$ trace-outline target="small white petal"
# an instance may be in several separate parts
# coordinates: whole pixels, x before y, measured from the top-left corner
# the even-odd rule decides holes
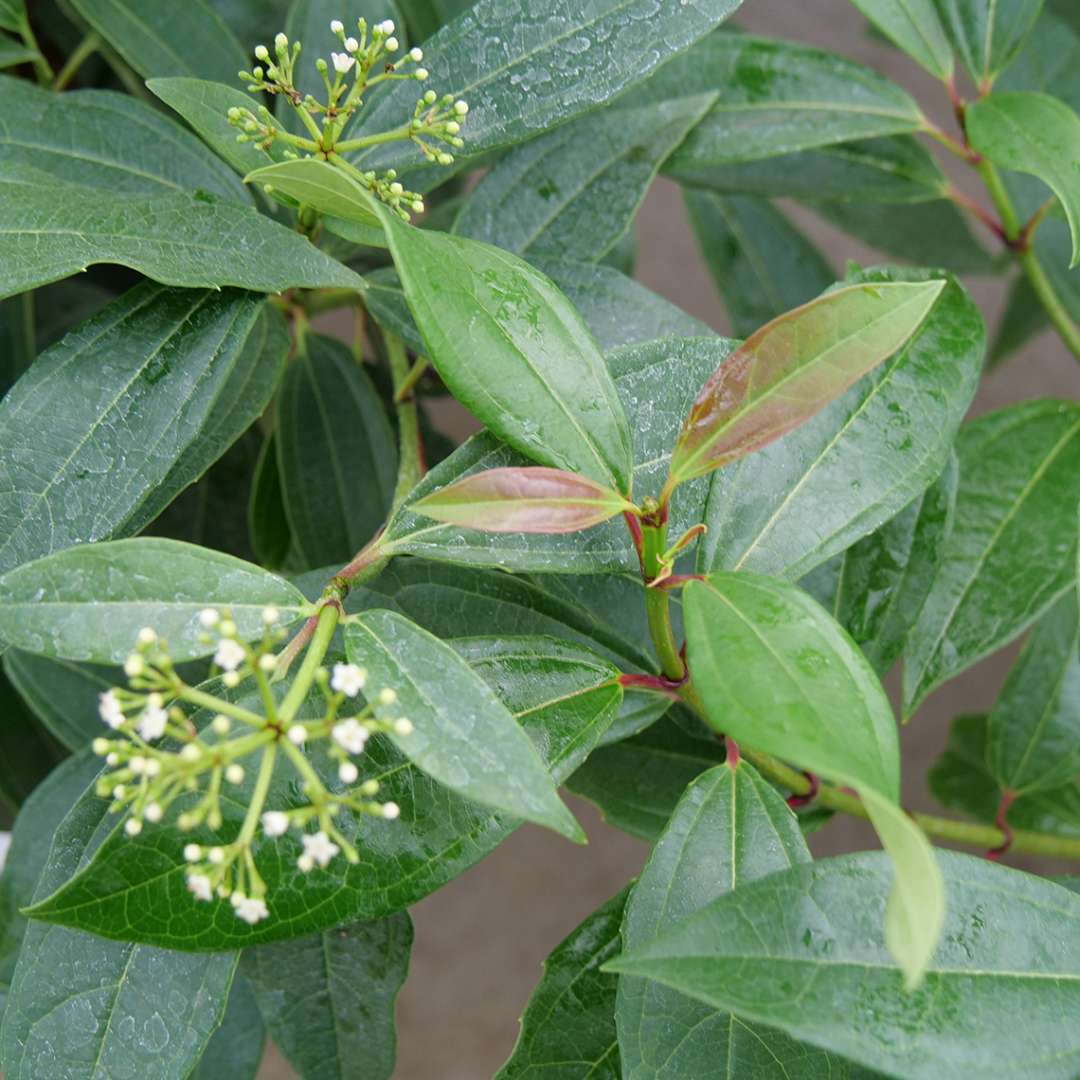
[[[226,671],[234,671],[244,662],[246,655],[243,646],[231,639],[227,639],[220,642],[214,656],[213,660],[216,665]]]
[[[304,850],[304,855],[310,856],[320,867],[324,868],[328,866],[333,857],[339,853],[340,848],[330,840],[325,831],[321,830],[314,834],[305,834],[302,838]]]
[[[239,903],[234,904],[234,909],[237,916],[248,924],[253,925],[268,917],[269,912],[265,903],[260,899],[244,897]]]
[[[338,723],[332,729],[332,738],[348,753],[354,755],[362,754],[369,735],[368,731],[354,716]]]
[[[297,860],[297,867],[304,873],[308,873],[314,868],[315,864],[313,857],[305,853],[300,855]]]
[[[331,52],[331,58],[335,71],[339,73],[344,74],[348,72],[355,62],[355,58],[345,53],[341,53]]]
[[[165,733],[168,717],[166,710],[148,705],[141,714],[138,725],[139,733],[143,739],[149,742],[159,738]]]
[[[186,878],[187,886],[190,892],[194,895],[195,899],[202,901],[210,901],[213,896],[210,880],[206,875],[194,873],[189,873]]]
[[[336,692],[342,693],[349,697],[356,697],[366,684],[367,674],[366,670],[354,664],[348,663],[335,663],[331,678],[331,688]]]

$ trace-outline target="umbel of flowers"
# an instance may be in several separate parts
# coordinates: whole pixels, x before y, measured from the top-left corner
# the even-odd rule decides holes
[[[312,682],[322,694],[324,709],[318,719],[295,719],[294,694],[277,703],[270,680],[279,662],[273,648],[283,640],[277,608],[262,611],[263,636],[253,644],[240,640],[229,612],[208,608],[199,613],[206,646],[214,648],[213,664],[225,689],[234,690],[249,679],[257,689],[261,707],[258,711],[183,682],[170,657],[167,644],[151,627],[143,628],[124,666],[129,685],[110,689],[99,697],[99,713],[113,735],[94,739],[93,752],[105,758],[107,769],[97,781],[97,794],[111,800],[111,811],[129,814],[123,829],[132,837],[162,821],[174,802],[183,796],[185,804],[175,821],[181,831],[222,827],[222,794],[243,784],[249,769],[255,770],[255,784],[238,834],[233,842],[209,847],[190,842],[185,847],[188,887],[197,900],[229,899],[238,917],[253,924],[269,916],[265,885],[256,868],[255,850],[265,837],[273,840],[296,828],[304,848],[296,863],[303,873],[326,867],[339,854],[356,863],[359,854],[335,823],[345,814],[365,814],[391,820],[399,816],[397,803],[377,801],[378,780],[360,780],[355,758],[363,754],[368,738],[376,732],[411,733],[413,724],[406,718],[376,719],[360,693],[366,689],[366,671],[351,663],[315,668]],[[300,776],[306,804],[283,810],[265,808],[278,757],[284,757]],[[324,740],[345,790],[330,790],[313,767],[305,750],[317,740]],[[393,689],[384,688],[367,696],[382,706],[393,706],[397,699]],[[185,703],[213,717],[199,730],[184,709]]]
[[[255,47],[256,66],[238,74],[252,92],[282,97],[293,106],[308,135],[296,135],[278,126],[266,105],[260,105],[256,112],[238,106],[228,109],[229,123],[241,129],[237,142],[252,142],[267,151],[277,142],[283,144],[285,158],[312,157],[327,161],[350,175],[405,219],[424,210],[422,194],[405,189],[393,168],[380,173],[358,169],[344,155],[390,141],[410,140],[430,163],[446,166],[454,162],[452,151],[465,145],[459,133],[469,108],[466,102],[428,89],[416,102],[412,117],[393,129],[345,139],[350,120],[364,104],[367,91],[383,83],[403,80],[426,81],[430,73],[420,65],[424,52],[416,46],[395,58],[401,47],[390,19],[369,27],[363,17],[357,21],[356,36],[347,36],[343,22],[336,19],[329,25],[343,49],[314,62],[323,83],[325,100],[300,92],[295,83],[296,65],[302,49],[301,42],[290,42],[284,33],[276,34],[272,52],[265,44]]]

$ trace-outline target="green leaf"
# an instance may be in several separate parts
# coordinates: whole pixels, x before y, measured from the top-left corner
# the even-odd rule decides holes
[[[16,649],[8,649],[3,658],[4,672],[19,694],[50,733],[69,750],[76,751],[86,748],[102,729],[97,709],[99,694],[123,682],[123,675],[118,668],[105,668],[39,656]]]
[[[601,0],[587,8],[568,9],[556,0],[480,0],[424,44],[424,65],[431,73],[430,84],[471,104],[463,134],[468,155],[522,142],[608,102],[725,20],[739,6],[740,0],[710,0],[689,6],[674,0]],[[383,131],[399,124],[403,116],[410,115],[417,96],[414,84],[404,82],[378,98],[351,135]],[[411,146],[393,143],[351,156],[366,169],[420,164],[418,152]]]
[[[15,1080],[36,1080],[43,1075],[62,1077],[136,1076],[150,1080],[182,1080],[190,1073],[222,1017],[238,957],[235,952],[203,956],[190,956],[126,942],[107,942],[78,930],[31,922],[26,931],[4,1012],[0,1048],[6,1076]],[[108,804],[104,799],[81,799],[56,827],[49,855],[33,895],[38,900],[76,872],[107,820]]]
[[[988,719],[987,765],[1003,790],[1021,793],[1062,786],[1080,770],[1077,733],[1080,717],[1080,621],[1075,590],[1070,590],[1039,620],[1008,677]]]
[[[879,676],[883,677],[897,660],[933,584],[952,525],[959,469],[953,456],[941,477],[922,494],[891,520],[818,569],[799,584],[813,595],[852,636]],[[824,587],[816,587],[824,576]]]
[[[612,521],[578,536],[490,534],[432,522],[412,511],[412,503],[438,488],[479,470],[529,465],[529,461],[486,432],[471,438],[429,473],[405,501],[387,526],[384,540],[393,551],[423,555],[434,559],[546,573],[639,573],[639,563],[624,522]],[[633,488],[636,500],[660,493],[679,423],[704,381],[731,352],[735,343],[721,337],[682,340],[668,339],[624,348],[608,355],[609,368],[630,420],[635,466]],[[670,532],[674,537],[702,519],[707,482],[703,481],[682,486],[674,495]]]
[[[856,140],[920,130],[926,123],[915,101],[900,87],[864,66],[804,45],[718,31],[669,64],[649,83],[649,90],[659,98],[684,96],[715,90],[720,96],[703,120],[673,154],[665,167],[672,172],[757,160]]]
[[[233,202],[250,203],[250,198],[237,178],[186,130],[162,113],[127,95],[99,90],[73,91],[60,96],[23,80],[0,76],[0,96],[5,108],[0,120],[0,182],[40,186],[57,202],[75,197],[74,193],[63,194],[64,188],[84,188],[116,196],[122,193],[156,195],[205,191]]]
[[[1069,223],[1073,246],[1070,269],[1080,263],[1080,172],[1076,167],[1076,148],[1080,141],[1080,118],[1074,110],[1056,98],[1045,94],[1018,91],[992,95],[972,104],[966,112],[966,130],[972,147],[995,164],[1005,168],[1035,175],[1047,184],[1058,198]]]
[[[528,142],[502,158],[471,193],[455,223],[454,232],[524,255],[547,253],[560,258],[590,262],[599,261],[627,231],[660,165],[698,122],[716,95],[702,95],[622,110],[594,112]]]
[[[1049,319],[1026,274],[1021,271],[1013,280],[1010,286],[1005,308],[1000,320],[987,360],[988,369],[993,370],[1030,341],[1050,327]]]
[[[306,356],[298,357],[289,365],[277,404],[277,426],[274,438],[278,476],[291,535],[305,566],[312,567],[347,562],[382,526],[393,499],[397,465],[396,441],[382,402],[365,371],[342,343],[323,336],[308,335]]]
[[[384,215],[392,252],[409,304],[426,345],[424,351],[454,396],[510,445],[542,464],[577,472],[629,494],[632,442],[629,424],[601,354],[579,315],[549,279],[515,256],[490,246],[460,237],[424,232]]]
[[[24,63],[33,61],[39,57],[39,53],[20,42],[11,39],[4,35],[0,35],[0,69],[4,69]]]
[[[236,138],[238,130],[227,118],[228,109],[236,107],[253,111],[253,95],[231,85],[190,77],[151,78],[145,85],[151,92],[186,120],[200,137],[226,162],[242,176],[282,158],[285,149],[279,141],[274,141],[268,151],[260,149],[254,142],[237,143]],[[274,123],[264,117],[266,123]]]
[[[720,765],[701,775],[687,788],[630,896],[621,930],[624,950],[642,948],[670,926],[684,920],[734,888],[811,859],[796,820],[779,795],[745,761],[733,769]],[[625,975],[619,978],[616,1015],[620,1054],[625,1080],[667,1080],[714,1075],[717,1063],[724,1061],[724,1077],[780,1075],[853,1078],[855,1073],[846,1063],[796,1042],[777,1030],[744,1021],[725,1011],[719,1011],[656,982]]]
[[[408,913],[401,912],[379,921],[353,923],[325,932],[258,947],[244,953],[243,969],[253,984],[258,1006],[275,1043],[300,1076],[325,1079],[363,1075],[364,1080],[388,1080],[393,1072],[396,1050],[394,1011],[396,998],[406,977],[414,932]]]
[[[18,33],[22,24],[26,19],[25,0],[0,0],[0,27]]]
[[[294,865],[301,846],[292,835],[273,841],[256,853],[257,868],[267,884],[271,917],[253,928],[236,918],[225,902],[196,903],[186,886],[183,847],[188,842],[215,843],[238,832],[254,779],[223,800],[224,825],[220,833],[178,831],[172,810],[161,825],[130,839],[117,827],[82,872],[34,908],[33,918],[74,925],[98,934],[199,951],[252,945],[328,929],[354,919],[376,920],[408,906],[447,883],[489,853],[521,824],[521,820],[493,812],[436,783],[400,753],[389,739],[379,736],[370,739],[360,763],[362,778],[380,781],[379,797],[399,802],[403,813],[393,824],[367,815],[339,820],[338,826],[363,854],[358,865],[336,859],[327,870],[307,876]],[[583,761],[613,720],[622,696],[613,667],[586,649],[539,636],[460,639],[454,647],[490,685],[520,721],[559,783]],[[298,806],[300,776],[285,761],[275,775],[268,805],[276,810]],[[310,751],[311,764],[337,790],[337,765],[317,743]],[[326,706],[321,693],[313,693],[302,715],[321,716]],[[242,704],[260,708],[254,689],[237,697]],[[102,806],[91,787],[81,802]],[[195,722],[209,723],[211,716],[200,712]],[[168,910],[167,923],[158,916]]]
[[[266,1033],[249,980],[237,971],[230,990],[224,1018],[207,1045],[195,1070],[190,1075],[189,1080],[254,1080],[264,1051]]]
[[[794,586],[756,575],[727,573],[688,583],[684,591],[687,662],[710,724],[732,738],[855,788],[895,865],[895,880],[886,915],[885,935],[890,952],[903,969],[908,987],[918,984],[937,943],[944,911],[944,893],[932,850],[924,835],[899,807],[899,754],[892,710],[877,677],[849,637],[815,602]]]
[[[699,569],[744,569],[797,579],[887,521],[912,501],[945,467],[956,432],[974,394],[981,373],[985,333],[979,311],[958,282],[950,281],[923,325],[905,347],[812,420],[766,448],[717,472],[712,479],[706,517],[710,530],[700,547]],[[883,269],[862,272],[856,280],[865,281],[926,278],[927,272]]]
[[[3,719],[0,729],[0,801],[11,809],[17,809],[65,756],[62,748],[37,724],[35,716],[20,697],[4,672],[0,672],[0,715]]]
[[[531,995],[520,1022],[521,1028],[512,1054],[496,1075],[494,1080],[519,1080],[540,1075],[566,1080],[620,1080],[619,1052],[613,1015],[619,978],[600,969],[620,951],[620,930],[628,889],[623,890],[588,916],[544,960],[542,978]]]
[[[918,329],[945,287],[946,281],[931,280],[920,283],[904,282],[853,285],[835,290],[774,320],[752,335],[722,364],[698,394],[672,452],[669,484],[673,486],[751,454],[814,416],[861,377],[901,348]]]
[[[1039,16],[1043,0],[934,0],[958,53],[973,80],[982,85],[989,85],[1012,60],[1024,42]]]
[[[453,791],[486,805],[543,825],[570,839],[584,841],[584,834],[560,800],[545,764],[511,713],[488,686],[450,646],[394,612],[373,610],[362,614],[346,630],[346,650],[351,660],[367,669],[374,684],[397,691],[398,705],[376,705],[376,715],[392,718],[405,714],[415,725],[411,734],[392,733],[390,738],[405,755],[428,774]]]
[[[280,474],[278,469],[274,435],[272,431],[264,440],[252,479],[248,509],[248,524],[251,546],[259,563],[270,568],[278,568],[283,564],[292,546],[293,540],[286,514]]]
[[[705,190],[685,189],[684,196],[692,228],[713,279],[725,303],[734,333],[744,338],[775,317],[814,298],[834,282],[836,276],[817,247],[778,210],[764,200],[751,197],[724,197]]]
[[[307,239],[251,209],[198,196],[176,195],[150,196],[79,192],[78,198],[66,198],[54,188],[0,182],[0,254],[3,258],[0,295],[11,295],[73,274],[97,263],[119,263],[165,284],[194,288],[233,285],[261,292],[278,292],[290,287],[363,287],[359,276],[315,248]]]
[[[893,1076],[931,1079],[945,1075],[1005,1075],[1023,1080],[1072,1077],[1080,1054],[1080,1044],[1073,1026],[1060,1023],[1080,995],[1080,952],[1075,944],[1080,900],[1058,885],[969,856],[943,850],[939,857],[951,900],[942,940],[921,990],[907,993],[884,948],[878,921],[892,874],[888,861],[876,854],[859,854],[798,866],[736,889],[645,946],[624,955],[610,966],[620,972],[646,976],[749,1020],[758,1021]]]
[[[431,493],[412,505],[415,512],[436,520],[487,532],[532,533],[572,533],[600,524],[618,514],[633,510],[633,506],[616,493],[575,473],[541,467],[499,468],[476,473]]]
[[[904,712],[909,717],[931,691],[1018,635],[1076,583],[1077,532],[1075,507],[1080,500],[1080,408],[1074,403],[1049,399],[1022,403],[983,416],[962,428],[956,446],[961,468],[953,530],[946,545],[940,572],[904,651]]]
[[[270,327],[259,321],[262,299],[249,293],[173,290],[146,283],[135,287],[39,357],[0,405],[0,519],[0,571],[70,545],[138,530],[210,464],[264,407],[283,359],[284,334],[277,325],[277,357],[262,351]],[[257,384],[254,395],[241,393],[251,380]],[[92,387],[87,382],[86,371],[94,371]],[[45,423],[50,437],[39,437]]]
[[[825,200],[914,203],[941,198],[950,184],[934,157],[910,135],[900,135],[851,142],[744,163],[695,167],[692,162],[667,160],[662,171],[685,183],[725,194],[741,194],[772,197],[789,196]]]
[[[942,80],[951,78],[954,67],[954,58],[946,33],[932,0],[851,0],[854,6],[891,40],[929,73]]]
[[[164,76],[190,76],[233,84],[239,70],[250,66],[246,53],[227,26],[205,0],[184,0],[184,4],[155,7],[152,12],[137,0],[70,0],[74,9],[136,72],[145,77]]]
[[[198,613],[209,605],[229,608],[242,638],[262,634],[261,609],[272,604],[294,619],[308,606],[295,587],[263,569],[225,554],[166,539],[142,538],[76,546],[22,565],[0,577],[0,638],[28,651],[54,657],[98,663],[120,663],[132,650],[140,627],[150,625],[168,641],[171,657],[177,661],[211,654],[215,645],[203,642]]]
[[[639,734],[596,750],[568,780],[567,786],[571,791],[595,804],[608,824],[650,842],[656,841],[664,830],[687,786],[702,774],[724,760],[724,747],[713,733],[689,714],[675,709]]]

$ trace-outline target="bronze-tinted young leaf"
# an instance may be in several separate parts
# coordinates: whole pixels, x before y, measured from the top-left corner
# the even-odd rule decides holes
[[[572,533],[600,523],[629,508],[630,504],[618,494],[580,475],[547,467],[507,467],[482,471],[442,488],[414,504],[414,510],[437,520],[490,532],[535,533]]]
[[[840,288],[777,318],[753,334],[717,370],[703,388],[686,419],[673,452],[668,488],[705,473],[761,448],[812,417],[862,376],[901,347],[918,327],[944,287],[945,281],[933,280],[921,283],[887,283]]]

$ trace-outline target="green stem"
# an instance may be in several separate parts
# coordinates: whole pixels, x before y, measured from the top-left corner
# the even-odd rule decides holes
[[[36,56],[32,62],[38,83],[44,87],[48,87],[52,84],[54,75],[51,65],[42,53],[38,42],[32,28],[28,17],[24,14],[19,21],[19,33],[26,46],[35,52]]]
[[[316,804],[316,800],[321,802],[326,792],[326,787],[302,751],[288,740],[284,740],[281,744],[286,754],[308,785],[308,793],[313,804]]]
[[[393,334],[385,333],[385,338],[394,391],[394,399],[399,431],[399,459],[397,480],[390,514],[392,515],[423,476],[424,470],[422,457],[418,410],[414,396],[404,391],[410,377],[410,367],[406,350],[403,341]]]
[[[664,674],[667,678],[678,681],[684,677],[686,670],[675,639],[670,616],[670,597],[666,589],[649,587],[649,582],[657,577],[661,569],[660,558],[666,548],[666,523],[659,525],[648,524],[642,521],[642,569],[646,584],[645,593],[646,612],[651,636]]]
[[[421,356],[416,359],[402,383],[396,388],[394,396],[395,402],[400,402],[409,398],[414,388],[428,369],[429,363],[427,359]]]
[[[298,294],[295,298],[296,303],[300,306],[311,316],[357,304],[361,296],[356,288],[327,288],[311,292]]]
[[[52,87],[53,91],[61,91],[66,87],[86,59],[97,50],[101,42],[96,32],[91,31],[82,40],[71,54],[56,77]]]
[[[334,148],[337,152],[349,152],[388,142],[410,139],[412,129],[410,124],[404,124],[399,128],[377,134],[349,140],[336,144]]]
[[[319,613],[315,629],[300,668],[278,711],[279,722],[284,727],[291,723],[304,700],[314,680],[316,672],[321,664],[332,639],[340,618],[340,606],[336,603],[330,602],[323,605]]]
[[[245,849],[253,840],[258,824],[260,813],[264,805],[274,771],[277,749],[276,743],[270,742],[263,752],[258,773],[250,803],[236,844]]]
[[[178,696],[182,699],[214,713],[220,713],[253,727],[263,728],[266,724],[265,718],[242,707],[218,698],[192,687],[185,685],[178,691]]]

